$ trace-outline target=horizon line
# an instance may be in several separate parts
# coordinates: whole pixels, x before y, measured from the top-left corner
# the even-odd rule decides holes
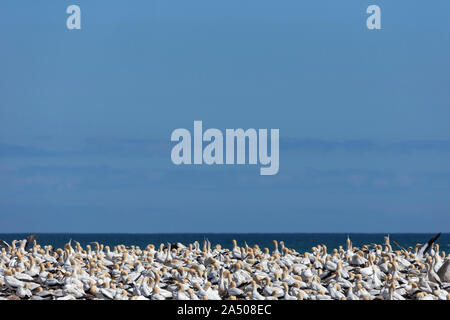
[[[372,234],[377,235],[379,234],[383,235],[398,234],[434,234],[439,232],[435,231],[430,231],[428,232],[147,232],[149,233],[141,232],[0,232],[0,234],[10,235],[15,234],[44,234],[48,235],[61,234],[100,234],[109,235],[113,234],[134,235],[185,235],[208,234],[231,234],[236,235],[269,234],[341,234],[345,235],[356,234]],[[442,234],[450,234],[450,232],[440,232]]]

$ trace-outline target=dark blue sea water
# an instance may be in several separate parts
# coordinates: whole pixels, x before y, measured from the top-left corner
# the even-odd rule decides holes
[[[202,246],[204,239],[209,239],[213,246],[219,244],[226,248],[232,248],[232,240],[236,239],[239,245],[243,246],[245,241],[250,246],[257,244],[262,248],[266,247],[272,250],[273,246],[272,240],[284,241],[286,246],[301,252],[310,251],[311,247],[321,244],[326,244],[329,249],[336,248],[340,245],[345,247],[347,234],[316,233],[310,234],[301,233],[275,234],[248,234],[188,233],[186,234],[38,234],[37,242],[42,245],[51,245],[54,247],[62,247],[71,239],[78,241],[84,246],[91,242],[96,241],[111,246],[122,244],[127,246],[134,245],[139,246],[142,248],[149,244],[153,244],[157,246],[161,243],[171,243],[180,242],[184,244],[188,244],[198,240]],[[424,243],[435,234],[391,234],[390,239],[394,240],[404,247],[413,246],[417,243]],[[363,244],[375,243],[384,244],[384,236],[387,234],[349,234],[354,246],[360,246]],[[441,235],[437,242],[440,244],[442,250],[449,250],[450,244],[450,234],[446,233]],[[23,239],[29,234],[0,234],[0,238],[10,243],[14,239]]]

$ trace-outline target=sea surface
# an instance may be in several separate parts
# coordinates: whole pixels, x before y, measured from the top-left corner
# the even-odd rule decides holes
[[[238,240],[238,245],[243,246],[247,243],[250,246],[257,244],[262,248],[268,247],[271,251],[274,246],[272,240],[284,241],[287,247],[292,248],[300,252],[310,251],[312,247],[321,244],[325,244],[330,249],[337,248],[341,245],[345,248],[347,236],[349,236],[354,246],[359,246],[373,243],[384,244],[384,237],[388,234],[338,233],[251,233],[247,234],[219,233],[151,234],[110,234],[100,233],[98,234],[53,233],[49,234],[38,234],[37,242],[41,245],[51,245],[54,247],[62,247],[72,239],[79,242],[83,246],[95,241],[111,247],[120,244],[128,246],[134,245],[143,248],[150,244],[158,246],[162,243],[175,243],[180,242],[186,245],[195,241],[199,241],[202,246],[205,239],[209,240],[214,248],[215,244],[220,244],[226,248],[233,248],[232,239]],[[418,243],[424,243],[434,236],[434,234],[412,234],[398,233],[396,234],[390,234],[390,239],[395,241],[404,247],[414,246]],[[441,235],[437,242],[440,244],[442,250],[448,251],[450,246],[450,233],[446,233]],[[0,239],[10,242],[15,239],[25,239],[30,234],[14,234],[0,234]],[[396,249],[395,244],[391,241],[394,250]]]

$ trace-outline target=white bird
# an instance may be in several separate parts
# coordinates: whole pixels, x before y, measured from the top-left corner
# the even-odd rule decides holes
[[[161,244],[157,251],[152,243],[145,247],[117,245],[111,248],[95,241],[93,250],[89,244],[84,248],[77,241],[71,241],[62,248],[54,248],[50,245],[41,247],[35,240],[29,249],[26,240],[14,241],[0,249],[0,301],[6,297],[35,300],[66,299],[169,300],[173,299],[188,300],[208,299],[284,300],[308,299],[317,300],[402,299],[441,300],[450,298],[449,259],[432,239],[427,243],[428,249],[416,247],[404,248],[393,241],[400,250],[393,251],[387,235],[384,247],[379,244],[363,245],[359,248],[354,247],[348,237],[346,250],[341,246],[330,251],[326,245],[316,245],[311,251],[302,254],[285,246],[283,241],[274,241],[275,248],[271,254],[268,248],[262,249],[257,245],[250,247],[246,242],[242,248],[234,240],[232,250],[217,245],[211,249],[211,242],[205,238],[202,249],[197,241],[186,246],[182,244]]]
[[[32,296],[32,292],[31,292],[29,284],[28,283],[24,285],[26,286],[21,286],[17,287],[16,291],[16,295],[21,298],[29,298]]]

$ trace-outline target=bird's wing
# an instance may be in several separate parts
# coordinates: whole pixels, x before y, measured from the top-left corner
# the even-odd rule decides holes
[[[422,256],[428,251],[436,240],[440,237],[441,233],[438,233],[433,237],[425,244],[420,248],[418,254]]]
[[[391,241],[400,249],[404,251],[406,251],[403,247],[394,240]]]
[[[38,237],[37,234],[35,234],[28,236],[26,239],[26,243],[24,249],[26,250],[29,244],[31,243]]]
[[[321,280],[324,280],[331,276],[332,276],[333,273],[331,271],[327,270],[328,271],[325,271],[319,276]]]
[[[0,239],[0,245],[5,247],[10,248],[11,247],[8,243],[3,240]]]

